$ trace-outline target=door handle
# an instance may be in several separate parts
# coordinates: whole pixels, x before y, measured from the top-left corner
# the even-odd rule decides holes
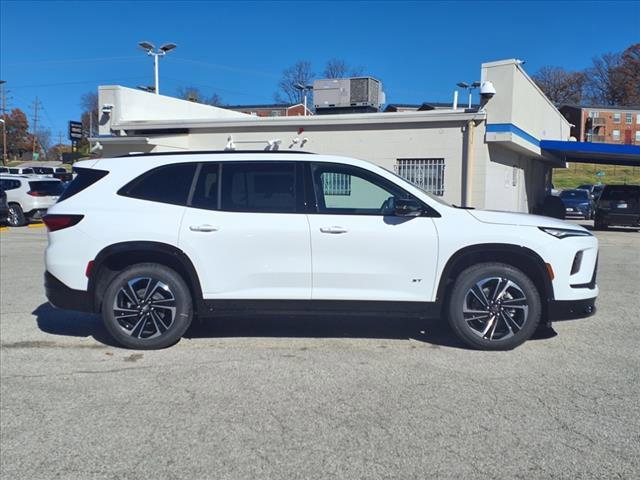
[[[192,231],[197,232],[214,232],[218,230],[218,228],[211,225],[205,224],[203,225],[191,226],[188,228]]]
[[[338,226],[333,226],[329,227],[321,227],[320,230],[322,233],[337,234],[347,233],[349,231],[348,230],[342,227]]]

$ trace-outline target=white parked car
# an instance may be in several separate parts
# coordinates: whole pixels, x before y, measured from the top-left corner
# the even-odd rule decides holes
[[[548,217],[455,208],[381,167],[351,158],[281,152],[205,152],[195,153],[132,155],[128,158],[91,160],[76,164],[78,175],[44,219],[49,231],[45,280],[46,292],[51,304],[62,308],[101,313],[108,330],[119,343],[130,348],[162,348],[178,341],[194,318],[233,312],[352,312],[446,318],[459,338],[472,347],[483,349],[511,349],[528,339],[542,322],[592,314],[598,290],[595,280],[598,250],[598,240],[585,228]]]
[[[56,179],[44,177],[16,175],[8,175],[0,174],[0,187],[6,192],[9,211],[7,221],[10,226],[24,226],[32,220],[39,220],[46,212],[48,208],[54,204],[62,193],[63,189],[62,182]]]

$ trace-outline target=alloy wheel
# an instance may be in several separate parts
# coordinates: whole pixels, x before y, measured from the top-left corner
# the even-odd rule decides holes
[[[515,335],[524,328],[528,318],[528,300],[521,287],[511,280],[503,277],[491,277],[479,280],[466,294],[463,307],[463,317],[471,331],[482,338],[491,341],[504,340]]]
[[[176,298],[168,285],[159,280],[149,277],[137,277],[130,280],[119,290],[114,299],[113,308],[114,317],[119,327],[130,336],[141,339],[149,339],[159,337],[169,330],[175,321],[176,309]]]

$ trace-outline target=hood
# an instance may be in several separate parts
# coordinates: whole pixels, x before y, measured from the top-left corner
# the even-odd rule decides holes
[[[587,204],[591,203],[589,199],[561,199],[563,203],[563,204],[573,206],[583,204]]]
[[[555,218],[537,215],[501,211],[479,210],[467,210],[469,214],[479,221],[484,223],[508,225],[558,228],[562,229],[585,230],[582,226],[563,221]]]

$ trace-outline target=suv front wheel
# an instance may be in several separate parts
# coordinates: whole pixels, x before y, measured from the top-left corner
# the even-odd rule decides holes
[[[136,349],[159,349],[173,345],[180,339],[190,325],[193,314],[192,300],[188,287],[180,275],[170,268],[159,264],[146,263],[134,265],[120,272],[112,281],[106,289],[102,304],[102,315],[106,328],[117,342],[124,347]]]
[[[537,289],[529,277],[513,266],[499,263],[484,263],[469,267],[458,276],[451,293],[448,308],[449,322],[455,334],[466,344],[474,348],[486,350],[508,350],[516,347],[531,337],[539,324],[541,313],[541,300]]]

